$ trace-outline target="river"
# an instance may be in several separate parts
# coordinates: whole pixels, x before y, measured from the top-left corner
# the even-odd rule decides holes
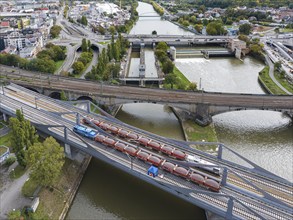
[[[106,164],[93,159],[86,173],[66,219],[200,219],[206,219],[203,210],[184,202]],[[213,117],[218,140],[259,165],[291,181],[293,180],[293,157],[293,127],[290,119],[280,113],[267,111],[241,111],[221,114]],[[263,64],[252,58],[246,57],[243,62],[233,58],[221,58],[205,60],[201,58],[185,59],[176,59],[176,65],[186,76],[190,81],[201,82],[201,87],[206,91],[250,93],[262,94],[264,93],[257,81],[258,72],[263,68]],[[183,135],[178,121],[170,109],[161,105],[147,104],[129,104],[123,106],[117,115],[118,119],[130,124],[163,136],[183,140]],[[149,34],[156,28],[158,34],[180,34],[187,33],[172,24],[157,18],[140,18],[130,33]],[[145,3],[139,3],[138,9],[139,13],[153,11],[152,6]],[[224,157],[234,159],[224,152]],[[164,26],[158,26],[164,22]]]

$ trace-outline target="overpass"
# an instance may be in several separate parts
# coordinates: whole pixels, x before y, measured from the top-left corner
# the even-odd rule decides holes
[[[26,119],[30,120],[39,131],[52,136],[65,145],[65,154],[69,157],[73,157],[77,150],[85,152],[153,185],[174,195],[179,198],[212,212],[227,219],[292,219],[293,215],[292,208],[293,203],[292,196],[293,188],[291,183],[263,169],[220,143],[205,143],[197,142],[193,143],[173,140],[155,135],[125,124],[113,118],[90,113],[90,109],[89,104],[87,110],[83,110],[63,102],[49,98],[16,85],[12,84],[0,87],[0,111],[5,114],[5,118],[8,116],[15,116],[16,109],[21,109]],[[188,155],[200,157],[223,168],[224,171],[221,177],[221,190],[218,192],[212,192],[207,189],[160,169],[159,171],[160,175],[155,178],[147,175],[149,164],[97,142],[82,137],[71,131],[74,125],[87,115],[123,129],[151,139],[167,145],[173,146],[187,153]],[[218,146],[218,156],[214,156],[194,149],[189,147],[190,144],[212,144]],[[234,156],[247,162],[250,168],[225,160],[222,156],[222,150],[228,150],[234,154]],[[114,135],[110,133],[106,132],[95,126],[96,130],[100,133],[115,140],[130,145],[134,147],[138,147],[137,143]],[[190,169],[194,170],[198,169],[183,161],[171,160],[180,166],[184,165]],[[169,160],[168,156],[160,154],[160,157]]]
[[[293,96],[264,95],[244,94],[220,93],[212,93],[202,91],[198,92],[143,88],[122,86],[114,86],[96,82],[64,77],[25,71],[16,72],[13,68],[1,66],[1,77],[7,80],[32,89],[46,95],[51,95],[56,92],[60,93],[62,91],[66,92],[70,100],[85,98],[89,100],[96,100],[98,103],[114,107],[124,104],[131,103],[141,102],[163,104],[178,108],[189,112],[190,116],[208,122],[211,120],[211,116],[222,113],[231,111],[248,110],[264,110],[277,111],[285,113],[292,117],[293,115]]]

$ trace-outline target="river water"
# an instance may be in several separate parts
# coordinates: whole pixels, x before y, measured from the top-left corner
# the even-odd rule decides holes
[[[86,173],[66,219],[200,219],[205,219],[204,211],[151,186],[108,165],[93,159]],[[267,111],[241,111],[221,114],[213,117],[218,140],[259,165],[291,181],[293,180],[293,150],[292,146],[293,140],[293,127],[290,119],[280,113]],[[176,65],[186,76],[190,81],[201,82],[201,87],[206,91],[248,93],[265,94],[257,81],[258,72],[263,68],[263,64],[252,58],[246,57],[243,62],[233,58],[221,58],[205,60],[201,58],[185,59],[176,59]],[[124,105],[118,113],[117,118],[130,124],[163,136],[182,140],[183,136],[179,122],[169,108],[159,105],[141,103]],[[141,18],[130,33],[150,34],[152,30],[164,21],[154,18]],[[168,29],[166,25],[158,28],[157,32],[163,34],[175,33],[177,26]],[[138,11],[153,11],[152,7],[144,3],[139,3]],[[154,20],[147,25],[154,25],[146,30],[145,20]],[[231,155],[224,153],[224,157],[234,160]]]

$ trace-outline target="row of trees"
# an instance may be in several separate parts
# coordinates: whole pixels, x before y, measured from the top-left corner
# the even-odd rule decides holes
[[[80,56],[76,62],[74,62],[72,66],[73,70],[73,74],[80,74],[85,69],[86,65],[92,61],[93,55],[91,47],[91,43],[90,40],[83,39],[82,42],[81,48],[82,52]]]
[[[16,155],[17,160],[20,166],[25,167],[30,166],[30,177],[36,181],[39,185],[46,186],[52,184],[56,179],[59,175],[61,170],[64,163],[64,155],[63,150],[54,138],[50,137],[46,139],[43,143],[40,143],[38,139],[35,128],[31,125],[29,121],[25,119],[21,111],[18,109],[16,112],[16,118],[9,118],[9,125],[11,129],[10,134],[12,138],[10,140],[11,146]]]
[[[257,59],[262,60],[260,61],[265,61],[264,53],[263,52],[264,45],[259,41],[261,40],[257,38],[253,38],[251,41],[246,35],[239,35],[238,39],[245,41],[247,46],[249,49],[249,54]]]
[[[206,28],[206,32],[210,35],[225,35],[227,34],[227,30],[224,27],[222,22],[220,21],[213,21],[209,23]]]
[[[88,22],[87,18],[85,18],[87,17],[83,15],[81,18],[77,19],[77,22],[81,23],[83,25],[87,26]]]
[[[157,3],[152,1],[151,3],[154,9],[158,14],[162,16],[164,13],[164,9],[157,4]]]
[[[86,76],[87,79],[100,80],[108,81],[109,79],[118,78],[119,76],[120,64],[119,62],[123,56],[126,52],[126,47],[128,46],[128,42],[119,34],[117,39],[115,43],[114,38],[112,34],[112,39],[110,44],[108,44],[107,49],[108,50],[103,49],[98,59],[98,63],[97,66],[93,67],[91,71]],[[114,63],[117,62],[119,63]]]
[[[63,60],[66,58],[66,48],[65,46],[61,46],[55,45],[51,43],[47,43],[45,47],[46,49],[41,51],[37,54],[37,58],[42,59],[46,59],[55,61],[55,62]]]

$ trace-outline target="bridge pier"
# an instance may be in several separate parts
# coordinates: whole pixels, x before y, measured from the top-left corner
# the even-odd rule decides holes
[[[195,118],[195,122],[202,126],[206,126],[210,124],[212,121],[212,119],[209,113],[209,106],[206,104],[201,103],[197,105],[196,110]]]
[[[80,123],[80,114],[78,112],[76,115],[76,124],[79,125]]]
[[[217,157],[218,159],[222,159],[222,154],[223,148],[222,144],[219,144],[218,147]]]
[[[228,206],[226,214],[226,217],[224,218],[229,219],[233,219],[233,210],[234,202],[232,197],[230,197],[228,201]]]

